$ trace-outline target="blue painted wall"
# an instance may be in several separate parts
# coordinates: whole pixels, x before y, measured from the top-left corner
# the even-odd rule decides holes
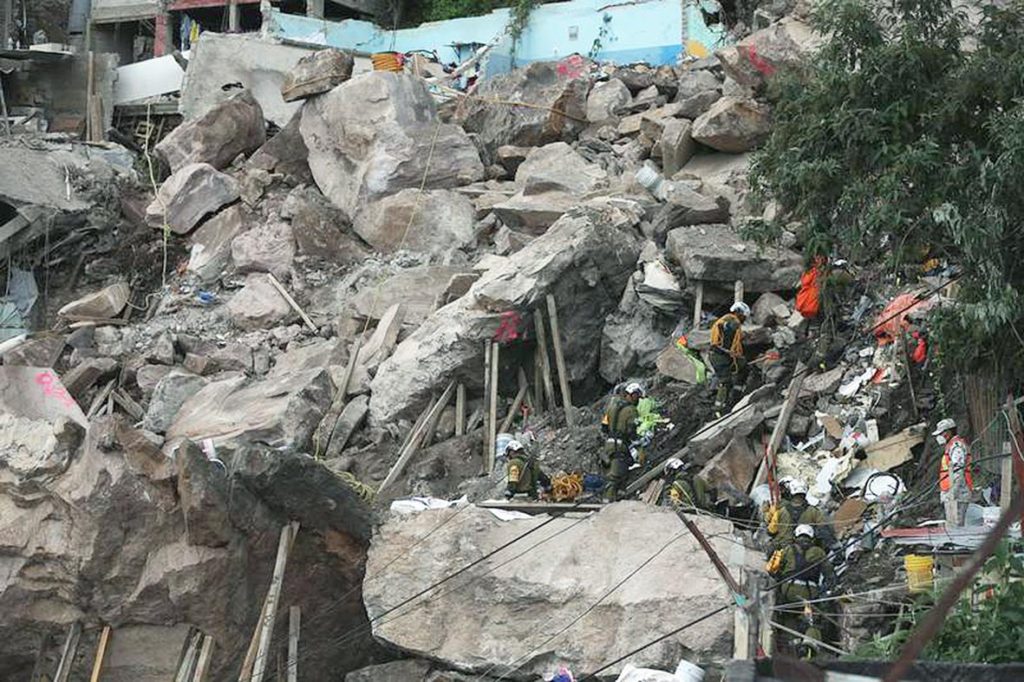
[[[624,63],[643,61],[653,64],[676,64],[685,49],[697,57],[713,50],[725,41],[725,33],[719,26],[707,27],[693,0],[572,0],[539,6],[532,13],[515,55],[516,64],[557,59],[576,53],[584,55],[595,54],[598,59]],[[435,50],[443,61],[458,61],[453,43],[488,43],[504,31],[508,23],[508,9],[498,9],[486,15],[423,24],[414,28],[390,31],[365,21],[353,20],[334,22],[283,13],[272,9],[264,22],[264,32],[269,36],[298,42],[360,50],[365,52]],[[507,71],[511,65],[511,42],[507,36],[492,50],[484,76]],[[698,0],[706,5],[713,5],[715,0]]]

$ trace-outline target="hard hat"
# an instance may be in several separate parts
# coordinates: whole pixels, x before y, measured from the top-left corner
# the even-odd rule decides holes
[[[517,440],[512,439],[508,442],[505,448],[505,453],[516,451],[520,451],[524,450],[523,445]]]
[[[802,481],[796,480],[791,480],[788,485],[789,491],[791,495],[795,495],[802,494],[806,495],[808,491],[806,484]]]
[[[740,301],[733,304],[730,308],[730,312],[739,314],[745,317],[749,317],[751,313],[751,308],[744,302]]]
[[[811,525],[805,524],[800,524],[795,527],[794,533],[794,537],[805,537],[814,538],[814,531]]]
[[[665,466],[666,471],[674,471],[683,467],[684,463],[681,459],[674,457],[667,459]]]
[[[939,421],[936,427],[935,431],[933,431],[931,435],[936,436],[940,435],[949,430],[956,430],[956,424],[954,420],[950,418],[946,418]]]
[[[638,382],[634,382],[627,385],[625,389],[625,394],[638,394],[642,397],[646,394],[642,386]]]

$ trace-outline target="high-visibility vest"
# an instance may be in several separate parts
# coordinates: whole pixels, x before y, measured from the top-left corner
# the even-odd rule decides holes
[[[715,321],[711,328],[711,343],[713,347],[721,348],[735,358],[743,357],[742,331],[742,324],[737,316],[732,313],[727,313]],[[735,323],[736,329],[731,341],[729,349],[724,347],[725,341],[725,334],[724,325],[729,322]]]
[[[962,445],[967,453],[965,457],[963,474],[965,478],[968,488],[973,490],[973,481],[971,471],[971,459],[969,447],[967,441],[960,436],[954,436],[946,445],[940,464],[939,481],[941,491],[946,492],[951,489],[951,481],[949,476],[951,461],[951,452],[953,447],[958,444]]]

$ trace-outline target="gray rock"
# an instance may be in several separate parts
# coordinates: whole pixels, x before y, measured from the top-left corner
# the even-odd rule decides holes
[[[636,94],[633,100],[634,107],[651,107],[656,106],[660,103],[664,103],[664,97],[659,100],[660,94],[658,88],[653,84],[645,88]]]
[[[187,335],[179,335],[177,341],[185,357],[184,366],[190,371],[196,374],[206,376],[220,372],[238,372],[251,373],[253,369],[253,350],[243,343],[229,342],[218,343]]]
[[[648,66],[644,64],[636,64],[632,65],[619,67],[612,73],[612,77],[623,82],[632,94],[636,94],[654,84],[656,72]]]
[[[707,111],[722,95],[722,83],[710,72],[705,70],[685,71],[679,82],[679,89],[675,100],[680,106],[679,116],[690,119],[695,119]]]
[[[370,254],[365,244],[350,232],[351,222],[345,214],[334,206],[314,187],[301,186],[296,188],[289,194],[281,208],[281,217],[290,221],[298,253],[304,255],[346,264],[360,263]]]
[[[267,224],[259,225],[237,236],[231,243],[231,256],[235,266],[239,272],[269,272],[281,280],[289,276],[295,258],[296,248],[291,226],[287,223],[274,221]]]
[[[167,365],[147,364],[139,368],[136,373],[135,381],[144,398],[148,400],[159,383],[173,368]]]
[[[559,307],[563,348],[571,381],[591,379],[597,368],[600,348],[593,340],[600,338],[605,315],[617,305],[619,293],[633,269],[640,246],[634,230],[644,210],[634,202],[622,200],[593,200],[563,216],[552,228],[516,253],[496,263],[474,283],[467,294],[433,313],[419,328],[399,343],[393,354],[380,367],[372,383],[371,423],[382,424],[421,408],[433,390],[438,390],[455,376],[464,377],[468,385],[477,385],[484,340],[492,338],[501,320],[499,313],[508,310],[525,311],[544,302],[545,295],[552,293]]]
[[[698,384],[698,379],[697,367],[686,355],[682,350],[676,347],[675,343],[670,343],[662,348],[657,357],[655,363],[660,375],[689,384]]]
[[[692,138],[692,123],[684,119],[669,119],[664,123],[659,143],[661,152],[663,172],[666,176],[670,177],[683,168],[694,154],[697,147]]]
[[[695,191],[682,182],[669,182],[662,185],[665,192],[665,203],[657,208],[652,219],[652,224],[655,236],[660,240],[674,228],[691,225],[701,225],[727,221],[729,217],[729,204],[724,197],[713,198]]]
[[[628,88],[618,78],[613,78],[606,81],[596,83],[592,88],[587,99],[587,121],[599,124],[618,120],[617,110],[630,103],[632,98]]]
[[[85,358],[81,363],[62,375],[62,381],[66,390],[78,401],[83,401],[85,394],[92,386],[101,381],[107,381],[113,376],[119,367],[119,363],[112,358],[102,357]]]
[[[586,124],[589,83],[585,78],[572,79],[560,72],[557,62],[532,62],[524,68],[483,81],[476,90],[477,97],[462,99],[456,112],[456,119],[469,132],[478,134],[483,146],[492,151],[503,145],[535,147],[559,140],[573,141]],[[535,107],[495,106],[489,101],[493,99],[525,101]]]
[[[300,130],[309,152],[309,166],[322,193],[349,216],[354,216],[363,204],[408,188],[419,187],[426,171],[426,189],[439,189],[464,185],[484,178],[484,168],[474,144],[460,127],[438,121],[434,102],[421,79],[408,74],[377,71],[362,74],[338,86],[328,93],[309,100],[303,106]]]
[[[182,405],[194,394],[208,384],[207,380],[191,372],[174,369],[159,381],[155,388],[143,420],[143,428],[154,433],[163,433],[170,427]]]
[[[354,64],[354,56],[349,52],[330,48],[316,51],[300,59],[287,77],[281,89],[282,97],[286,103],[308,98],[328,91],[351,78]]]
[[[776,320],[775,313],[776,307],[786,305],[784,299],[772,292],[766,292],[760,296],[751,307],[752,314],[751,318],[754,323],[760,325],[767,325],[771,322]],[[783,321],[788,318],[788,311],[787,314]]]
[[[696,154],[672,179],[676,181],[684,181],[708,196],[724,196],[728,201],[734,218],[750,214],[747,199],[749,192],[748,178],[750,154],[737,155],[721,153]]]
[[[235,534],[229,511],[231,501],[228,474],[211,461],[198,445],[186,441],[176,452],[175,463],[178,474],[177,489],[181,510],[184,516],[188,543],[194,546],[219,547],[227,545]]]
[[[575,670],[592,670],[649,642],[652,632],[663,631],[665,622],[678,622],[679,613],[704,614],[729,601],[730,593],[692,535],[686,532],[673,511],[636,502],[622,502],[606,506],[583,524],[568,518],[547,519],[548,531],[560,535],[541,552],[529,552],[490,575],[480,590],[447,590],[435,597],[430,609],[415,609],[399,620],[378,617],[403,599],[545,521],[541,516],[512,523],[500,521],[485,510],[472,507],[461,512],[461,524],[444,524],[454,510],[440,510],[407,516],[385,523],[371,546],[366,575],[374,575],[387,563],[389,580],[365,581],[363,594],[375,637],[405,652],[438,661],[465,672],[514,675],[523,679],[549,679],[559,663]],[[725,611],[629,658],[633,665],[673,670],[681,657],[702,662],[728,652],[732,638],[732,613]],[[727,557],[732,546],[730,522],[697,515],[693,518],[720,555]],[[627,570],[650,557],[642,580],[613,589]],[[579,615],[581,604],[600,604],[573,628],[565,629],[564,624]],[[473,542],[464,542],[464,523],[474,528]],[[546,642],[543,656],[523,655]],[[446,627],[436,627],[437,613],[445,614]],[[621,670],[622,663],[606,671],[613,677]],[[671,547],[655,556],[656,551],[671,540]],[[522,630],[523,621],[533,624],[527,633]]]
[[[344,679],[345,682],[425,682],[431,666],[425,661],[412,659],[392,662],[379,665],[370,666],[347,674]]]
[[[240,154],[246,154],[257,149],[266,141],[264,117],[261,108],[249,91],[244,91],[214,106],[202,116],[182,122],[155,147],[155,151],[170,167],[174,173],[191,164],[206,163],[217,169],[224,169]]]
[[[692,131],[693,139],[716,150],[731,153],[743,153],[754,149],[762,144],[770,132],[770,113],[767,106],[752,99],[732,97],[723,97],[713,104],[710,109],[694,121]]]
[[[219,213],[199,227],[190,238],[191,250],[187,268],[205,282],[212,282],[218,278],[230,262],[233,242],[243,229],[247,217],[240,206],[234,205]]]
[[[700,472],[700,477],[720,490],[727,487],[731,487],[744,494],[749,488],[762,458],[751,446],[747,438],[743,436],[734,436],[722,451],[713,457]]]
[[[238,199],[240,195],[239,185],[233,178],[216,170],[213,166],[203,163],[196,163],[181,167],[165,181],[158,191],[157,196],[146,210],[146,222],[153,227],[162,228],[165,222],[175,234],[187,234],[207,215]]]
[[[130,297],[131,290],[126,282],[117,282],[73,301],[61,307],[58,311],[58,315],[65,318],[94,318],[105,319],[115,317],[122,312]]]
[[[323,448],[323,458],[330,459],[336,457],[341,454],[351,437],[363,424],[368,414],[369,398],[363,394],[353,398],[346,404],[336,422],[330,428],[330,440],[325,444],[317,446]]]
[[[522,233],[511,229],[506,225],[502,225],[495,233],[493,239],[497,255],[510,255],[520,250],[532,241],[533,236]]]
[[[767,400],[772,400],[771,396],[761,396],[759,400],[755,401],[749,406],[744,406],[738,403],[729,414],[712,426],[702,428],[689,442],[687,446],[690,460],[699,465],[704,465],[726,448],[731,441],[738,438],[747,438],[764,420],[764,411]]]
[[[607,184],[607,173],[599,166],[589,163],[565,142],[556,142],[532,150],[516,172],[515,186],[527,195],[532,195],[555,191],[559,191],[581,196]]]
[[[352,230],[377,251],[389,253],[400,248],[439,255],[468,245],[474,240],[475,209],[471,201],[462,194],[448,190],[429,190],[421,193],[418,189],[407,189],[366,205],[355,217]]]
[[[286,176],[300,183],[312,183],[313,179],[308,163],[308,150],[302,138],[299,127],[301,118],[301,112],[296,112],[285,126],[251,155],[245,166],[249,168],[257,168]]]
[[[226,307],[230,319],[239,328],[247,331],[270,328],[284,323],[296,314],[275,287],[269,282],[269,275],[259,273],[248,276],[244,287],[233,295]]]
[[[495,158],[508,172],[514,175],[517,171],[520,165],[526,158],[533,148],[511,145],[501,145],[495,151]]]
[[[451,279],[454,275],[471,272],[468,268],[449,266],[420,266],[401,270],[394,274],[383,278],[362,288],[355,296],[344,296],[346,304],[350,305],[360,317],[369,317],[378,319],[395,304],[403,304],[404,321],[412,325],[420,325],[433,310],[435,301],[446,290]],[[315,308],[325,309],[331,307],[324,304],[322,294],[320,302]],[[330,296],[340,296],[332,291]]]
[[[788,250],[759,246],[741,239],[726,225],[702,225],[691,227],[682,227],[670,231],[667,236],[666,251],[677,264],[681,265],[688,279],[725,283],[742,280],[747,292],[758,292],[788,290],[796,287],[802,270],[802,259],[799,254]]]
[[[627,313],[618,310],[607,317],[602,332],[599,370],[602,377],[609,383],[615,384],[634,374],[640,369],[648,369],[654,365],[658,355],[669,340],[668,335],[658,328],[653,314],[642,306],[637,306],[633,312]]]
[[[328,372],[323,369],[310,369],[271,377],[263,381],[246,385],[244,378],[236,378],[210,383],[186,400],[166,434],[169,443],[186,439],[198,442],[212,437],[218,449],[236,450],[245,446],[259,444],[269,448],[295,452],[308,451],[312,434],[330,404],[333,385]]]
[[[727,75],[742,85],[753,88],[763,85],[768,78],[781,68],[798,66],[823,43],[822,37],[814,31],[810,25],[792,17],[787,17],[776,23],[751,34],[734,44],[716,51],[716,55]]]
[[[518,193],[504,201],[493,206],[493,213],[508,227],[520,229],[531,234],[542,234],[571,208],[579,204],[580,200],[572,195],[564,192],[546,192],[539,194],[526,195]]]

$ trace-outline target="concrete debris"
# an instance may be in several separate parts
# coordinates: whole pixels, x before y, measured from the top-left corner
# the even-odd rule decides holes
[[[355,216],[363,205],[404,189],[419,187],[425,178],[426,189],[443,189],[470,183],[484,178],[484,169],[475,146],[461,128],[438,121],[434,103],[422,80],[411,75],[378,71],[360,75],[309,101],[303,106],[300,130],[309,152],[309,166],[322,193],[349,216]],[[339,167],[347,169],[343,174],[336,171]]]
[[[283,324],[294,317],[295,313],[281,294],[271,283],[268,274],[256,273],[247,277],[245,286],[233,295],[227,305],[227,312],[232,322],[241,329],[248,330],[265,329]]]
[[[466,672],[505,674],[550,677],[561,663],[573,669],[592,670],[650,640],[651,633],[682,612],[705,613],[730,597],[727,589],[695,540],[671,511],[628,501],[609,506],[580,524],[568,518],[554,519],[550,531],[560,533],[558,542],[550,544],[544,552],[528,553],[493,573],[484,593],[474,595],[463,590],[442,591],[426,608],[414,609],[401,619],[378,619],[379,615],[422,588],[544,521],[541,517],[509,522],[500,521],[487,511],[471,507],[460,514],[477,529],[473,543],[463,543],[456,524],[441,525],[437,532],[426,534],[456,510],[428,511],[385,523],[372,544],[367,567],[370,576],[387,562],[390,580],[364,582],[364,598],[376,637],[412,655],[423,656]],[[711,657],[731,647],[732,614],[722,613],[630,658],[632,664],[673,669],[685,652],[690,660]],[[703,516],[693,518],[722,557],[729,555],[731,523]],[[524,658],[524,653],[542,644],[579,613],[579,604],[600,603],[588,616],[550,642],[550,654]],[[642,569],[647,578],[610,589],[644,556],[674,538],[669,549]],[[569,600],[558,584],[574,585],[575,595]],[[527,621],[536,625],[525,638],[518,624]],[[429,627],[442,613],[450,628]],[[656,595],[643,587],[653,582],[663,586]],[[516,595],[516,599],[495,599],[493,595]]]
[[[95,319],[105,319],[114,318],[122,312],[130,299],[131,290],[126,282],[118,282],[65,305],[59,309],[58,315],[71,321]]]
[[[328,91],[351,78],[354,65],[354,58],[350,52],[334,49],[326,49],[314,52],[300,59],[289,74],[282,86],[282,98],[287,102],[305,99]]]
[[[756,149],[767,137],[770,130],[770,114],[767,106],[752,99],[739,98],[730,96],[719,99],[703,114],[694,121],[692,131],[693,140],[719,151],[731,153],[741,153]]]
[[[754,244],[741,239],[726,225],[701,225],[693,227],[682,227],[670,231],[667,236],[666,251],[671,258],[682,267],[688,279],[725,283],[729,285],[737,280],[743,281],[746,291],[756,292],[790,290],[796,287],[803,268],[803,262],[799,254],[789,250],[774,248],[761,248]]]
[[[204,217],[237,200],[240,196],[240,189],[237,181],[206,163],[194,163],[182,167],[168,178],[160,187],[156,197],[146,210],[146,220],[150,226],[162,229],[165,225],[175,234],[187,234],[202,221]]]
[[[366,205],[356,216],[353,222],[353,231],[377,251],[387,253],[402,249],[439,255],[471,244],[474,238],[475,210],[471,201],[462,194],[448,190],[430,190],[423,192],[410,188]]]
[[[154,147],[157,155],[166,162],[174,173],[189,165],[199,163],[208,164],[219,170],[227,167],[240,154],[248,154],[263,145],[266,140],[263,112],[251,93],[243,91],[214,106],[201,116],[183,123],[177,127]]]

